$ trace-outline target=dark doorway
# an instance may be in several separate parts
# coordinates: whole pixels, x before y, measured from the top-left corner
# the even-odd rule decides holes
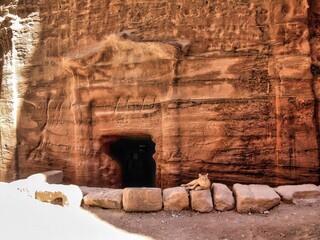
[[[126,137],[124,138],[120,138],[118,141],[110,143],[110,150],[109,154],[112,158],[120,163],[122,170],[122,183],[123,187],[155,187],[155,175],[156,165],[152,155],[155,153],[155,144],[150,137],[139,138],[131,137]]]

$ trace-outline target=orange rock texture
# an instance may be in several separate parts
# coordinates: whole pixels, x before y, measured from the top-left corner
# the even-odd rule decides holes
[[[122,187],[122,177],[120,164],[109,155],[110,144],[124,137],[151,137],[155,145],[154,159],[156,164],[155,186],[163,188],[176,186],[194,179],[200,172],[207,173],[213,182],[236,183],[255,183],[276,185],[298,183],[319,183],[319,111],[318,101],[320,94],[320,5],[318,0],[177,0],[138,1],[134,0],[58,0],[4,0],[0,10],[0,113],[0,180],[7,181],[52,169],[64,170],[65,182],[91,186]]]

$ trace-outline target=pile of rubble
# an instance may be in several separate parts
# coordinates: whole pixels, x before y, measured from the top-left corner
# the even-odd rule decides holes
[[[219,183],[213,183],[211,189],[203,190],[192,190],[189,192],[183,187],[175,187],[162,190],[159,188],[130,188],[120,189],[81,187],[73,185],[62,185],[63,174],[62,171],[50,171],[43,173],[33,175],[26,179],[13,182],[7,185],[19,191],[27,196],[36,198],[41,201],[64,206],[79,207],[82,203],[86,206],[95,206],[108,209],[123,209],[128,212],[150,212],[163,210],[166,211],[180,211],[186,209],[191,209],[198,212],[210,212],[214,210],[221,211],[227,211],[235,208],[239,213],[266,213],[281,202],[299,204],[307,204],[320,203],[320,187],[313,184],[293,185],[280,186],[276,188],[264,185],[249,184],[251,185],[234,184],[231,191],[226,185]]]

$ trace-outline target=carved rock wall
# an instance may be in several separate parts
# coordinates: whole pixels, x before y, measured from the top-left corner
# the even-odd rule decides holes
[[[11,144],[15,148],[5,148],[5,143],[1,143],[1,151],[7,150],[11,157],[1,164],[1,180],[10,180],[9,175],[23,177],[35,172],[61,168],[65,174],[65,181],[83,185],[118,187],[122,185],[117,163],[104,153],[104,144],[110,137],[125,136],[151,136],[156,145],[156,185],[163,188],[174,186],[192,179],[200,172],[208,172],[212,180],[227,183],[260,183],[276,185],[319,181],[318,134],[318,75],[310,68],[316,69],[317,49],[318,12],[317,1],[298,0],[264,1],[260,0],[194,1],[185,0],[133,1],[108,0],[78,1],[66,0],[54,1],[29,0],[25,1],[6,1],[2,11],[1,43],[8,42],[8,48],[1,47],[2,62],[1,101],[19,98],[19,104],[9,103],[8,115],[17,116],[16,131],[10,135],[18,141]],[[3,24],[8,12],[17,18],[10,20],[9,32]],[[14,61],[17,70],[11,70],[10,59]],[[13,86],[6,87],[6,79],[13,81]],[[13,116],[10,121],[4,118],[3,123],[15,122]],[[0,124],[0,130],[13,129]]]

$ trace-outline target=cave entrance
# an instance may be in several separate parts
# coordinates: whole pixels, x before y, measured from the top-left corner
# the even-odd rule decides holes
[[[154,158],[153,160],[153,155],[155,152],[155,144],[150,137],[122,137],[118,140],[110,143],[110,150],[108,154],[115,160],[120,164],[122,171],[122,187],[155,187],[155,176],[156,166]]]

